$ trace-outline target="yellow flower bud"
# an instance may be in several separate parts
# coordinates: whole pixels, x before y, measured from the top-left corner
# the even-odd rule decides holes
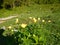
[[[48,20],[48,22],[51,22],[51,20]]]
[[[37,19],[40,20],[40,18]]]
[[[17,24],[19,21],[17,17],[16,22]]]
[[[37,23],[35,22],[37,22],[36,18],[33,18],[33,22]]]
[[[42,20],[42,22],[45,22],[45,20]]]
[[[21,24],[21,27],[24,28],[28,25],[26,24]]]
[[[11,29],[13,27],[9,26],[8,29]]]

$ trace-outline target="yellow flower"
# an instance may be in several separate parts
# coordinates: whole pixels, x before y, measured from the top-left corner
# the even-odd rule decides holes
[[[48,22],[51,22],[51,20],[48,20]]]
[[[21,24],[21,27],[24,28],[28,25],[26,24]]]
[[[45,22],[45,20],[42,20],[42,22]]]
[[[37,23],[35,22],[37,22],[36,18],[33,18],[33,22]]]
[[[40,20],[40,18],[37,19]]]
[[[32,17],[29,17],[29,19],[32,19]]]
[[[8,29],[11,29],[13,27],[9,26]]]
[[[19,21],[17,17],[16,22],[17,24]]]

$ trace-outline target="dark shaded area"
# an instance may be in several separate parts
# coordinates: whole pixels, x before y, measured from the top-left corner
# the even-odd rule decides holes
[[[4,31],[3,29],[0,29],[0,44],[3,45],[7,45],[6,39],[7,38],[2,35]]]
[[[15,6],[19,7],[17,6],[21,6],[20,1],[16,1],[14,2]]]
[[[0,0],[0,9],[2,9],[3,8],[2,3],[3,5],[3,0]]]
[[[0,0],[0,5],[4,4],[3,3],[3,0]]]
[[[13,35],[11,36],[6,36],[6,37],[2,35],[4,31],[4,29],[0,29],[0,45],[17,45],[16,40],[15,40]]]
[[[11,9],[11,5],[9,4],[5,4],[5,8],[7,9]]]
[[[29,7],[31,3],[33,5],[32,3],[36,4],[40,4],[38,5],[43,4],[56,4],[54,3],[59,4],[60,4],[60,0],[55,0],[57,1],[53,0],[32,0],[34,1],[30,0],[14,0],[12,4],[12,0],[11,1],[11,3],[8,2],[10,1],[6,0],[8,1],[4,0],[6,1],[2,0],[0,0],[0,9],[4,8],[3,7],[7,9],[9,9],[15,7],[21,6],[24,5]],[[5,3],[9,3],[10,4],[7,4]],[[2,7],[2,5],[3,5],[3,6]]]
[[[4,7],[0,5],[0,9],[2,9]]]

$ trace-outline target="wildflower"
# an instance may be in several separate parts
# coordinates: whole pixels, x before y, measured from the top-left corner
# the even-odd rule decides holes
[[[48,22],[51,22],[51,20],[48,20]]]
[[[33,37],[36,37],[35,33],[34,35],[33,33]]]
[[[29,17],[29,19],[32,19],[32,17]]]
[[[33,22],[37,23],[35,22],[37,22],[36,18],[33,18]]]
[[[42,22],[45,22],[45,20],[42,20]]]
[[[8,29],[11,29],[13,27],[9,26]]]
[[[17,17],[16,22],[17,24],[19,21]]]
[[[37,19],[40,20],[40,18]]]
[[[26,24],[21,24],[21,27],[24,28],[28,25]]]

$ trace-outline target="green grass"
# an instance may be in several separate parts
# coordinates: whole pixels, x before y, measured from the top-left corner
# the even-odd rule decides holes
[[[43,5],[39,5],[35,4],[37,5],[32,5],[29,7],[25,6],[19,7],[17,7],[12,10],[8,10],[2,9],[0,12],[0,14],[1,12],[0,17],[6,17],[10,15],[10,14],[13,15],[11,14],[15,15],[14,14],[18,16],[17,18],[18,18],[19,20],[19,24],[15,24],[15,20],[16,18],[15,18],[8,20],[5,22],[1,24],[0,23],[0,27],[3,26],[9,27],[7,26],[11,25],[12,27],[12,29],[6,29],[3,35],[6,36],[7,36],[11,35],[9,36],[14,35],[12,36],[16,38],[13,39],[17,40],[17,37],[19,37],[17,42],[20,44],[21,43],[23,45],[33,45],[32,43],[34,43],[34,45],[37,45],[35,44],[46,45],[59,45],[60,43],[60,5],[59,7],[60,4],[51,4]],[[40,17],[42,21],[44,18],[45,22],[44,23],[40,21],[36,23],[31,23],[31,21],[27,18],[32,17],[38,18],[39,17]],[[26,28],[22,28],[20,25],[22,24],[20,23],[27,23],[28,24]],[[53,21],[50,23],[46,22],[49,20]],[[17,32],[15,32],[11,30],[15,30],[15,29],[19,31]],[[10,44],[14,42],[10,42],[8,39],[9,42],[7,43]],[[53,10],[50,9],[53,8]]]
[[[37,5],[36,3],[35,5],[31,5],[30,7],[27,7],[27,6],[17,7],[11,10],[2,9],[0,10],[0,17],[7,17],[7,16],[11,16],[11,15],[18,15],[18,18],[19,18],[21,24],[22,23],[28,21],[28,17],[36,17],[37,18],[37,17],[43,17],[44,18],[44,17],[47,17],[50,16],[52,20],[55,20],[57,24],[60,22],[59,20],[60,20],[60,16],[59,15],[60,15],[60,6],[59,6],[60,4],[47,4],[47,5]],[[14,22],[15,18],[10,20],[7,20],[7,22],[0,24],[0,26],[3,26],[3,25],[10,25],[10,22],[11,24],[15,24],[13,23]],[[53,10],[50,9],[53,8]],[[23,20],[26,20],[26,21]],[[5,24],[8,23],[8,24]],[[57,21],[56,20],[57,20]]]

